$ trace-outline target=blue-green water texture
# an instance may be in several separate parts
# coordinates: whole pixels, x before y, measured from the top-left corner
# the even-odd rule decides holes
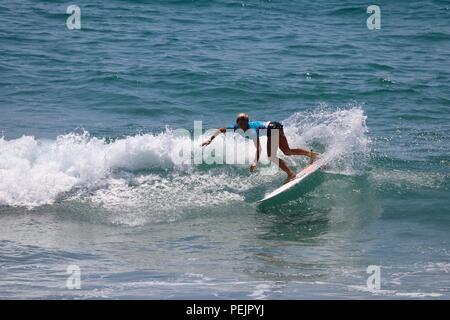
[[[36,1],[3,0],[0,5],[0,299],[372,299],[449,299],[450,291],[450,1],[379,1],[380,29],[368,28],[367,1],[210,0]],[[200,144],[208,135],[195,134],[194,121],[201,122],[203,131],[229,125],[241,111],[249,114],[252,120],[281,121],[290,146],[316,150],[332,158],[328,167],[286,195],[262,206],[255,203],[283,183],[286,175],[268,163],[264,136],[261,163],[253,174],[248,170],[256,149],[252,143],[232,134],[222,135],[202,150]],[[278,154],[298,173],[309,161],[303,156],[286,156]],[[69,29],[70,17],[69,4],[80,7],[80,29]],[[201,162],[189,161],[187,156],[200,156]],[[235,161],[221,161],[230,155]]]

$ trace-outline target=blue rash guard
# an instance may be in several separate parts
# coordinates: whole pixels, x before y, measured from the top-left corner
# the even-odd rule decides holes
[[[271,121],[249,121],[248,126],[249,124],[249,129],[247,130],[243,136],[248,139],[250,138],[252,139],[256,139],[260,134],[260,130],[263,129],[267,129],[270,122]],[[234,131],[241,129],[236,125],[238,124],[232,124],[228,126],[227,125],[226,129],[230,129]],[[242,136],[242,130],[239,130],[239,132]],[[263,130],[264,134],[267,130]]]

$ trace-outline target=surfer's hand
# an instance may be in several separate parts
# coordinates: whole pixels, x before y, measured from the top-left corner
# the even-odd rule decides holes
[[[211,143],[211,139],[209,139],[205,141],[200,145],[203,147],[209,145]]]
[[[256,171],[257,164],[255,163],[257,162],[253,162],[250,167],[250,172],[252,172]]]

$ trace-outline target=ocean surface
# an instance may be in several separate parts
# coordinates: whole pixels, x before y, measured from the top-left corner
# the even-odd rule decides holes
[[[354,299],[450,299],[450,1],[376,1],[381,10],[381,29],[370,30],[366,24],[369,2],[357,1],[218,0],[88,1],[0,1],[0,299],[178,299]],[[282,184],[286,176],[263,162],[252,175],[247,168],[255,150],[240,137],[222,135],[203,151],[201,164],[179,155],[202,155],[200,144],[205,137],[194,135],[194,121],[202,121],[203,131],[232,123],[239,112],[247,112],[253,120],[282,121],[291,146],[312,148],[333,157],[329,167],[289,195],[260,206],[255,202]],[[68,5],[78,5],[81,11],[81,29],[69,30],[66,24]],[[220,163],[220,148],[233,152],[241,163]],[[287,163],[298,172],[308,163],[303,157],[287,157]]]

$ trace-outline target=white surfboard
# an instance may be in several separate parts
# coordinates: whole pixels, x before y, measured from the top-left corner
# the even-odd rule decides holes
[[[268,194],[262,199],[256,202],[260,203],[269,200],[290,189],[301,182],[309,176],[324,166],[328,163],[328,158],[320,158],[313,163],[309,165],[297,174],[295,179],[294,179]]]

